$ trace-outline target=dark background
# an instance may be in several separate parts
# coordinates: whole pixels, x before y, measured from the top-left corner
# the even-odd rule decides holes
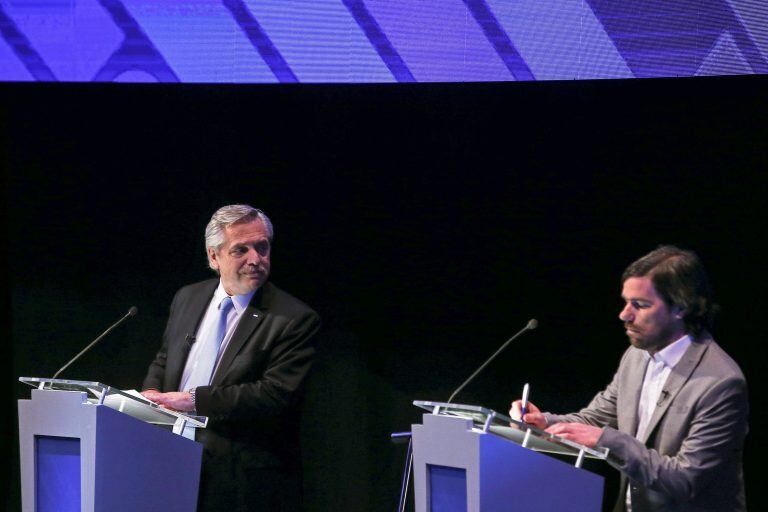
[[[534,316],[541,324],[497,359],[457,400],[505,411],[527,381],[531,383],[533,402],[558,413],[580,408],[609,381],[627,342],[618,320],[620,275],[625,265],[664,242],[696,249],[709,269],[722,309],[714,335],[741,365],[751,386],[752,414],[745,466],[749,502],[759,496],[757,472],[766,452],[757,437],[767,426],[758,398],[766,389],[761,373],[768,362],[761,326],[768,306],[763,271],[768,150],[767,77],[478,84],[255,86],[72,84],[0,84],[0,150],[5,198],[3,359],[6,384],[3,447],[12,477],[3,491],[10,511],[19,507],[16,399],[30,397],[18,376],[49,376],[134,304],[140,312],[69,369],[63,377],[102,381],[121,388],[138,388],[158,344],[172,295],[180,285],[209,277],[203,250],[203,228],[215,208],[244,201],[266,210],[276,225],[272,281],[316,308],[324,320],[320,351],[308,394],[304,426],[305,482],[308,510],[395,510],[405,449],[387,438],[421,419],[412,399],[444,399],[495,349]],[[611,491],[614,473],[596,462],[589,467],[608,477]]]

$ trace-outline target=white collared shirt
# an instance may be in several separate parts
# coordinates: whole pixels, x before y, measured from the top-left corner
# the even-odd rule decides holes
[[[653,355],[646,352],[644,354],[647,365],[638,406],[638,428],[635,436],[638,440],[643,437],[658,404],[662,391],[667,379],[673,368],[677,365],[692,342],[690,336],[686,334]],[[627,489],[626,500],[627,512],[632,512],[630,484]]]
[[[233,306],[227,314],[226,325],[226,332],[220,347],[212,375],[216,373],[222,355],[225,351],[238,325],[244,311],[248,305],[255,292],[255,290],[247,294],[231,296]],[[208,306],[205,314],[195,334],[198,339],[202,334],[211,328],[210,324],[217,321],[219,305],[224,298],[228,296],[220,281]],[[186,387],[193,370],[196,366],[200,357],[200,352],[203,347],[201,343],[194,343],[191,348],[185,366],[180,383],[179,391],[187,391]]]
[[[671,371],[680,360],[691,343],[691,338],[687,334],[652,355],[645,351],[645,358],[648,362],[638,405],[638,429],[635,437],[640,440],[645,433],[660,398],[662,390]]]

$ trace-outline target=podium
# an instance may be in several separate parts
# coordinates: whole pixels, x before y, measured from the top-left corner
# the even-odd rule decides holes
[[[187,425],[199,428],[206,427],[207,418],[189,416],[162,408],[138,395],[125,392],[97,382],[45,379],[22,377],[18,380],[33,386],[30,399],[22,399],[18,401],[22,502],[22,511],[27,512],[50,512],[192,511],[196,509],[202,454],[202,445],[179,435]]]
[[[604,478],[580,468],[584,458],[607,459],[608,449],[592,449],[550,434],[491,410],[477,406],[415,400],[415,405],[431,412],[424,414],[422,424],[412,426],[414,488],[416,512],[485,512],[504,511],[547,512],[559,511],[580,512],[599,512],[601,508]],[[553,457],[547,453],[573,456],[576,463],[570,464]]]

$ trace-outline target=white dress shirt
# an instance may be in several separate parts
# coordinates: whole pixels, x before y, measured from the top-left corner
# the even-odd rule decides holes
[[[635,437],[640,440],[644,435],[659,401],[662,390],[668,377],[672,370],[678,363],[691,343],[690,335],[686,335],[652,355],[645,351],[645,358],[648,362],[638,405],[638,427]],[[630,488],[628,487],[626,496],[627,512],[631,512],[631,499]]]
[[[238,325],[244,311],[256,291],[243,295],[236,295],[231,297],[233,306],[228,313],[226,323],[226,333],[222,341],[211,378],[215,373],[222,355],[226,349]],[[195,334],[196,338],[211,328],[210,324],[217,322],[218,307],[222,300],[228,295],[220,282],[209,304],[205,314]],[[185,365],[180,384],[179,391],[187,391],[187,383],[192,372],[197,365],[200,358],[200,351],[204,348],[201,343],[193,343]]]
[[[635,437],[639,439],[643,436],[658,403],[664,385],[673,368],[680,360],[691,343],[690,335],[685,335],[656,353],[652,357],[648,352],[644,353],[648,362],[638,405],[638,429]]]

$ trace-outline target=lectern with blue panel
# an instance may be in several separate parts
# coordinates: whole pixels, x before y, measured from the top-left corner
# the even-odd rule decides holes
[[[423,415],[423,424],[412,425],[413,463],[416,512],[487,512],[504,511],[547,512],[566,510],[570,512],[600,512],[604,485],[602,477],[580,468],[585,457],[605,459],[609,451],[589,448],[549,434],[483,407],[416,400],[414,404],[431,412]],[[574,465],[553,457],[546,452],[574,456]]]
[[[30,399],[19,400],[19,429],[21,468],[22,508],[23,512],[77,512],[194,511],[196,507],[203,445],[178,435],[188,426],[202,428],[207,424],[205,418],[184,415],[161,408],[138,395],[95,382],[44,379],[21,377],[21,381],[33,386]]]

